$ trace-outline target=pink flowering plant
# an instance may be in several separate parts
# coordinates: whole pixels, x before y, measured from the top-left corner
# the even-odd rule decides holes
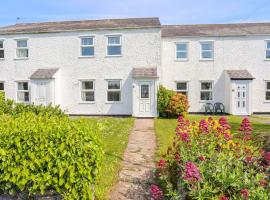
[[[220,199],[224,200],[235,199],[270,199],[269,169],[270,163],[270,152],[264,152],[252,141],[252,126],[248,118],[244,118],[237,133],[231,133],[231,127],[225,117],[221,117],[218,121],[210,117],[199,122],[191,122],[180,115],[177,126],[175,137],[172,146],[168,148],[167,152],[157,164],[156,174],[157,182],[162,193],[162,199]]]

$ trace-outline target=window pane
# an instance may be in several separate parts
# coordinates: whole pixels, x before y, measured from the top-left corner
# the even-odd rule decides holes
[[[0,58],[4,58],[4,50],[0,50]]]
[[[177,50],[178,51],[186,51],[187,49],[187,44],[176,44]]]
[[[201,98],[200,96],[201,100],[212,100],[212,92],[201,92]]]
[[[17,43],[17,47],[27,47],[27,40],[18,40]]]
[[[18,85],[18,90],[28,90],[28,82],[19,82]]]
[[[121,46],[109,46],[108,49],[108,55],[121,55]]]
[[[82,47],[82,56],[94,56],[94,47]]]
[[[2,82],[0,82],[0,90],[4,90],[4,83]]]
[[[18,91],[17,96],[18,101],[23,102],[29,102],[29,92],[19,92]]]
[[[270,42],[267,42],[267,49],[270,49]]]
[[[120,81],[108,81],[108,89],[120,89]]]
[[[82,38],[81,41],[81,45],[93,45],[93,38]]]
[[[267,50],[266,53],[266,59],[270,59],[270,50]]]
[[[27,58],[28,56],[28,49],[17,49],[17,57],[20,58]]]
[[[0,41],[0,48],[3,48],[3,41]]]
[[[118,91],[108,91],[108,99],[106,100],[111,101],[120,101],[120,92]]]
[[[270,91],[267,91],[266,94],[266,100],[270,100]]]
[[[187,83],[183,82],[179,83],[181,82],[177,83],[177,90],[187,90]]]
[[[203,51],[202,54],[202,58],[205,59],[211,59],[212,57],[212,52],[210,51]]]
[[[82,89],[93,89],[93,81],[85,81],[83,82],[82,83]]]
[[[177,52],[177,59],[186,59],[187,57],[187,52]]]
[[[212,43],[203,43],[201,44],[202,50],[212,50],[213,47],[211,46],[213,46]]]
[[[149,85],[141,85],[141,98],[147,98],[145,99],[149,98]]]
[[[94,92],[92,91],[90,92],[82,92],[82,101],[94,101]]]
[[[117,44],[115,45],[120,44],[120,37],[118,36],[114,36],[116,37],[108,37],[108,44],[112,45],[113,44]]]
[[[205,82],[201,83],[201,89],[204,90],[211,90],[212,88],[212,83],[210,82]]]
[[[267,82],[267,90],[270,90],[270,82]]]

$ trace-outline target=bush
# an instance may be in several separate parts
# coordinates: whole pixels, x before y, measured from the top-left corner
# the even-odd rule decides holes
[[[269,181],[270,159],[270,152],[264,152],[253,144],[252,133],[252,128],[248,119],[244,118],[238,133],[231,133],[230,126],[224,117],[218,121],[211,118],[197,122],[192,123],[179,116],[174,142],[167,152],[159,162],[157,166],[157,180],[164,196],[158,198],[171,199],[218,199],[222,200],[235,199],[261,199],[263,200],[270,199],[270,195],[269,191],[270,187]]]
[[[8,193],[14,195],[19,192],[23,192],[31,196],[35,194],[42,194],[52,190],[60,194],[66,199],[92,199],[93,192],[92,186],[95,182],[99,172],[103,154],[101,141],[99,137],[99,124],[95,124],[86,119],[76,120],[72,120],[67,117],[49,116],[41,114],[37,115],[33,113],[23,113],[15,116],[5,115],[0,116],[0,194]]]
[[[158,101],[157,104],[159,115],[162,117],[171,117],[181,115],[185,115],[183,114],[187,113],[189,107],[188,105],[188,101],[186,96],[182,94],[177,94],[175,91],[167,89],[164,86],[160,85],[159,88],[157,96]]]

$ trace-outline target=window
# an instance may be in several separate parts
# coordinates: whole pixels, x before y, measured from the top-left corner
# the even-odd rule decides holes
[[[206,60],[212,60],[214,56],[213,53],[213,42],[201,42],[201,59]]]
[[[187,96],[188,94],[188,83],[186,82],[177,82],[176,85],[176,92],[179,93],[183,94]]]
[[[0,59],[4,59],[4,41],[1,41],[0,39]]]
[[[95,81],[86,80],[88,81],[81,81],[81,101],[84,102],[94,102],[95,100],[94,82]]]
[[[119,80],[109,80],[108,83],[107,100],[109,102],[117,102],[121,101],[121,81]]]
[[[122,52],[121,41],[121,37],[119,36],[108,36],[108,40],[107,53],[108,56],[120,56]]]
[[[268,82],[266,82],[266,100],[269,101],[270,101],[270,81]]]
[[[0,92],[4,92],[4,82],[0,82]]]
[[[29,90],[29,86],[28,82],[17,82],[17,101],[20,102],[28,103],[30,100]]]
[[[266,41],[266,59],[269,60],[270,60],[270,41]]]
[[[81,56],[86,57],[90,57],[94,56],[94,38],[92,37],[85,37],[81,38]]]
[[[187,60],[188,58],[188,50],[187,43],[177,43],[176,46],[176,59],[179,60]]]
[[[28,41],[26,40],[17,40],[17,47],[16,54],[17,58],[28,58]]]
[[[201,86],[200,99],[201,100],[205,101],[212,100],[212,82],[201,82]]]

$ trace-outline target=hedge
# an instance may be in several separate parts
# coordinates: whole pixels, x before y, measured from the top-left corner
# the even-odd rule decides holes
[[[0,194],[10,194],[15,195],[19,192],[27,193],[30,197],[36,194],[42,194],[52,190],[60,194],[66,199],[92,199],[93,193],[92,185],[94,185],[98,175],[103,155],[102,144],[99,135],[100,135],[98,125],[85,119],[76,120],[72,120],[65,116],[49,116],[40,114],[28,113],[23,113],[15,116],[7,115],[0,116]]]

